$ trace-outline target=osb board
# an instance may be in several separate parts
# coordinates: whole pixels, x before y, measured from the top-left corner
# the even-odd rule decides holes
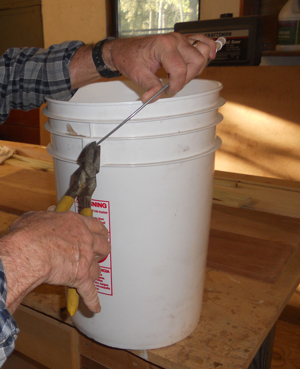
[[[0,200],[0,210],[8,211],[15,214],[23,214],[24,212],[31,211],[47,210],[47,208],[51,205],[57,204],[56,196],[54,174],[53,172],[48,172],[22,169],[2,177],[0,176],[1,195]]]

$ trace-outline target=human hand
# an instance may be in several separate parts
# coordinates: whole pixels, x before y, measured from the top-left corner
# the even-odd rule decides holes
[[[207,64],[209,59],[214,59],[216,55],[216,46],[213,40],[201,34],[196,34],[188,38],[179,33],[172,33],[168,34],[139,37],[117,39],[105,43],[103,47],[103,58],[107,66],[113,70],[118,70],[125,76],[140,86],[146,91],[142,97],[143,103],[159,91],[162,86],[161,81],[155,74],[160,67],[163,67],[168,74],[170,86],[165,93],[175,93],[179,91],[190,81],[202,72]],[[196,40],[201,41],[196,47],[192,47],[192,43]]]
[[[110,251],[110,245],[108,241],[108,232],[104,225],[96,218],[86,217],[70,212],[59,213],[49,212],[31,212],[25,214],[13,223],[11,227],[11,232],[0,240],[0,254],[6,274],[8,288],[7,305],[10,311],[14,311],[17,306],[28,293],[41,283],[47,283],[57,285],[63,285],[76,288],[89,309],[94,312],[100,312],[100,304],[94,282],[99,276],[100,272],[98,262],[107,256]]]

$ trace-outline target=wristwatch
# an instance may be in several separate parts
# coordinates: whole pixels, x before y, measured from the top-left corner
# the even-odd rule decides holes
[[[107,78],[113,78],[121,76],[121,74],[117,71],[113,71],[107,67],[103,59],[102,54],[102,50],[103,46],[107,41],[115,39],[113,38],[107,38],[103,40],[102,40],[95,44],[95,45],[92,50],[92,57],[97,70],[102,77]]]

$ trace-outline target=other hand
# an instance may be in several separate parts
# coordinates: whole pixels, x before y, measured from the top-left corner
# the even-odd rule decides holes
[[[140,86],[146,91],[142,97],[143,103],[151,97],[162,87],[161,81],[156,75],[157,70],[162,66],[168,74],[170,86],[167,90],[167,93],[175,93],[179,91],[190,81],[202,72],[207,64],[209,59],[214,59],[216,55],[216,46],[213,40],[201,34],[196,34],[188,38],[179,33],[175,33],[129,38],[120,38],[105,43],[103,49],[103,57],[106,64],[111,70],[118,70],[125,76]],[[201,41],[196,47],[192,46],[195,40]]]
[[[22,216],[12,224],[10,233],[0,240],[0,254],[5,270],[8,286],[7,305],[12,312],[25,296],[28,293],[38,285],[44,283],[74,287],[81,296],[89,309],[94,312],[100,312],[100,304],[94,282],[99,276],[100,272],[98,262],[107,256],[110,251],[110,244],[108,240],[108,232],[104,225],[96,218],[87,217],[71,212],[58,213],[50,212],[29,212]]]

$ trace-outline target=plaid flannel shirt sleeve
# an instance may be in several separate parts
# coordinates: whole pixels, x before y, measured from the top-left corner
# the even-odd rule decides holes
[[[69,64],[75,52],[84,43],[77,41],[72,41],[52,46],[48,49],[32,48],[16,48],[8,49],[0,58],[0,124],[4,122],[7,118],[11,109],[20,109],[26,111],[41,106],[45,101],[45,97],[48,97],[59,100],[69,100],[72,96],[71,85],[69,73]]]
[[[14,319],[6,307],[7,286],[5,274],[3,266],[1,259],[0,260],[0,366],[1,368],[7,358],[12,352],[14,349],[16,339],[19,332],[19,329]]]

